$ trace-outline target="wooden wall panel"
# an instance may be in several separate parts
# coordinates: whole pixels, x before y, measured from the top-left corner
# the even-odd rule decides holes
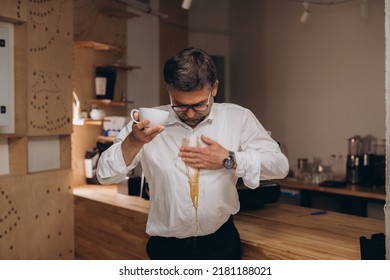
[[[71,165],[72,160],[71,155],[72,157],[71,150],[71,135],[63,135],[65,136],[60,136],[60,165],[61,169],[71,169],[72,167],[72,163]]]
[[[27,76],[28,80],[27,93],[27,102],[28,116],[27,123],[29,136],[37,136],[65,134],[71,134],[72,130],[72,88],[71,83],[73,40],[73,20],[72,16],[73,12],[73,0],[54,0],[49,2],[38,1],[30,2],[29,7],[30,11],[27,26],[28,33],[27,40],[27,49],[28,53],[27,64]]]
[[[109,16],[106,12],[113,9],[119,9],[123,10],[127,8],[122,4],[109,0],[78,0],[73,4],[75,5],[74,24],[74,39],[78,41],[90,40],[122,47],[124,49],[126,45],[126,26],[125,21],[121,18]]]
[[[39,173],[27,176],[11,176],[0,178],[0,259],[74,259],[73,214],[72,188],[66,183],[70,181],[71,172],[66,171],[51,172]]]
[[[1,1],[0,18],[15,23],[15,123],[16,133],[11,135],[1,135],[8,138],[10,174],[0,176],[0,259],[74,259],[73,197],[70,185],[72,177],[71,165],[72,101],[72,85],[73,15],[73,0],[33,1],[24,0],[14,1]],[[27,170],[27,142],[29,136],[59,136],[61,151],[61,170],[29,174]]]
[[[20,138],[9,138],[9,154],[12,155],[9,160],[10,170],[10,174],[13,175],[25,175],[27,172],[27,165],[28,167],[27,158],[27,139],[26,137],[22,137]]]
[[[11,0],[2,0],[1,2],[0,17],[1,20],[6,20],[11,22],[15,22],[26,21],[27,19],[28,4],[28,0],[17,0],[19,1]]]

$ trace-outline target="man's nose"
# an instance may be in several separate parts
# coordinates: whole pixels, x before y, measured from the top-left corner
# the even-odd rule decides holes
[[[187,117],[189,118],[193,118],[195,116],[196,112],[191,108],[189,108],[186,112]]]

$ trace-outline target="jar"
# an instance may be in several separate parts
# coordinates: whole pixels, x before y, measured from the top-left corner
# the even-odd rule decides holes
[[[98,107],[92,107],[91,111],[90,112],[90,116],[92,120],[102,120],[106,115],[103,109],[99,109]]]

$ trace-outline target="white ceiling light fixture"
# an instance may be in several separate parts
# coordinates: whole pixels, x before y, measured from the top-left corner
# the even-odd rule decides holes
[[[368,16],[368,0],[362,0],[361,7],[361,16],[365,18]]]
[[[182,8],[188,10],[189,10],[192,3],[192,0],[183,0],[182,4]]]
[[[299,2],[303,3],[304,11],[300,19],[301,22],[303,23],[307,22],[311,12],[309,9],[309,4],[312,4],[326,6],[340,4],[344,4],[350,2],[357,2],[357,1],[361,2],[361,17],[365,18],[368,17],[368,4],[369,0],[288,0],[294,2]]]
[[[303,3],[304,11],[302,15],[300,20],[302,24],[303,23],[306,23],[309,17],[310,17],[309,2],[310,1],[304,1]]]

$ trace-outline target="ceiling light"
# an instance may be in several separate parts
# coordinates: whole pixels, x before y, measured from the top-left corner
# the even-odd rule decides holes
[[[302,23],[306,23],[310,15],[309,5],[309,1],[304,1],[303,3],[304,11],[302,15],[300,20]]]
[[[361,7],[361,16],[365,18],[368,16],[368,4],[367,0],[362,0]]]
[[[192,2],[192,0],[183,0],[182,4],[182,8],[188,10],[189,10]]]

